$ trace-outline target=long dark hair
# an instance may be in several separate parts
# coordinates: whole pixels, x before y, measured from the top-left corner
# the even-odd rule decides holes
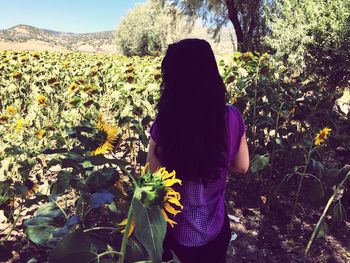
[[[226,89],[218,70],[214,55],[209,43],[200,39],[185,39],[169,46],[161,65],[162,73],[161,96],[157,106],[158,111],[157,120],[157,127],[159,138],[155,153],[157,157],[168,170],[175,170],[178,177],[184,180],[200,179],[206,186],[209,181],[217,179],[219,169],[226,166],[225,153],[225,133],[226,129],[225,120],[226,102],[225,104]]]

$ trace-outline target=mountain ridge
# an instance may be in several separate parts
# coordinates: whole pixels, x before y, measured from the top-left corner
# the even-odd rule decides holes
[[[48,29],[43,29],[28,25],[20,24],[6,29],[0,30],[0,49],[24,49],[39,50],[66,50],[99,53],[115,53],[114,31],[106,31],[91,33],[80,33],[64,32]]]
[[[0,50],[27,50],[40,51],[44,50],[53,51],[75,51],[95,53],[117,54],[118,53],[115,41],[115,31],[105,31],[89,33],[81,33],[65,32],[49,29],[43,29],[24,24],[20,24],[6,29],[0,29]],[[229,28],[224,28],[222,35],[223,35],[221,43],[217,44],[212,40],[204,27],[200,26],[196,26],[191,33],[183,37],[197,37],[205,39],[212,44],[215,53],[226,53],[232,50],[232,45]]]

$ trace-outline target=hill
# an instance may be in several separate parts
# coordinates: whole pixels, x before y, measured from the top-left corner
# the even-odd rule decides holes
[[[18,25],[8,29],[0,30],[0,49],[25,50],[54,50],[59,51],[68,50],[99,53],[115,53],[114,36],[114,31],[109,31],[93,33],[79,33],[61,32],[45,29],[41,29],[28,25]]]
[[[110,31],[91,33],[81,33],[61,32],[49,29],[41,29],[28,25],[19,25],[6,29],[0,30],[0,50],[28,50],[39,51],[43,50],[56,51],[76,51],[98,53],[105,53],[110,54],[117,53],[117,49],[115,43],[114,31]],[[224,28],[221,33],[221,39],[220,43],[214,43],[207,31],[204,27],[199,24],[196,24],[191,33],[186,34],[182,37],[195,37],[205,39],[211,43],[215,53],[220,54],[228,53],[232,51],[232,43],[230,35],[232,28]]]

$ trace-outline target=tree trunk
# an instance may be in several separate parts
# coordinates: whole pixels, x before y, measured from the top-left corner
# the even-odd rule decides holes
[[[234,0],[225,0],[228,11],[229,18],[233,25],[235,30],[237,42],[238,42],[238,49],[241,51],[245,51],[246,49],[245,45],[244,44],[244,34],[242,29],[241,24],[238,18],[238,11],[236,7],[235,8]]]

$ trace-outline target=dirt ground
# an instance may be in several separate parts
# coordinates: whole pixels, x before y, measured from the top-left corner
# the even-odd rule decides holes
[[[304,255],[304,250],[322,210],[313,209],[305,207],[305,212],[299,213],[291,221],[291,206],[292,200],[280,200],[270,205],[270,210],[266,206],[265,192],[257,185],[247,183],[246,177],[237,175],[238,176],[230,176],[227,187],[226,196],[228,214],[236,216],[236,221],[231,219],[231,231],[237,234],[237,238],[230,243],[227,253],[227,263],[290,263],[307,263],[311,262],[324,263],[350,263],[350,222],[346,221],[339,225],[334,225],[330,219],[326,220],[330,227],[329,235],[315,240],[308,255]],[[7,260],[0,262],[17,263],[27,262],[33,258],[32,262],[46,262],[48,249],[38,246],[29,241],[21,231],[23,220],[32,216],[36,208],[32,206],[31,210],[23,211],[23,216],[18,222],[5,245],[13,249]],[[4,238],[9,229],[9,225],[0,223],[1,230],[0,240]],[[1,257],[5,256],[5,251],[1,251]]]
[[[308,255],[304,255],[305,248],[313,230],[321,214],[322,210],[310,209],[306,208],[305,213],[298,213],[292,220],[290,215],[292,208],[290,205],[292,201],[281,200],[272,204],[269,209],[266,208],[264,194],[257,186],[247,184],[242,176],[231,177],[228,183],[226,198],[228,201],[228,213],[233,215],[239,218],[239,223],[231,220],[231,230],[237,234],[237,238],[230,243],[227,256],[227,263],[239,263],[244,262],[259,263],[296,262],[300,263],[312,262],[323,263],[327,262],[334,263],[350,263],[350,223],[346,221],[339,225],[335,225],[330,219],[326,220],[330,228],[329,235],[315,240]]]

